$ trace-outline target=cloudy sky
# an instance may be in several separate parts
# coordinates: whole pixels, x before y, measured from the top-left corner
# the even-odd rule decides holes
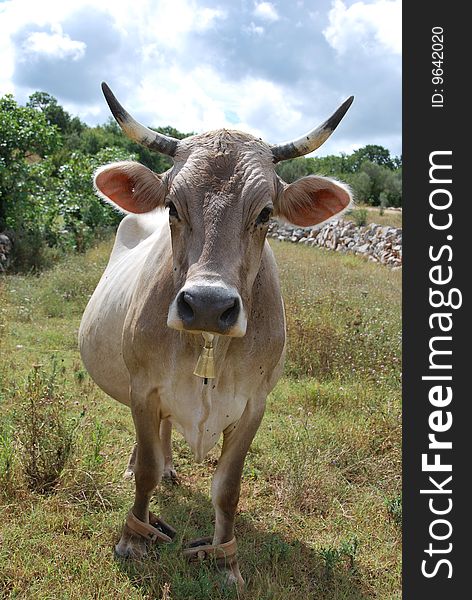
[[[128,110],[140,121],[150,126],[171,125],[182,131],[201,131],[223,127],[248,131],[273,144],[297,137],[326,119],[351,94],[357,98],[333,137],[318,151],[319,155],[351,151],[368,143],[382,144],[394,154],[401,154],[401,1],[395,0],[163,0],[0,0],[0,95],[11,93],[23,104],[34,90],[50,92],[69,111],[91,125],[105,122],[110,114],[100,91],[100,82],[105,79]]]

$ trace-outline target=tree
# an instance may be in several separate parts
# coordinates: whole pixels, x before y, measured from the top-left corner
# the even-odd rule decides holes
[[[347,162],[348,169],[352,172],[358,172],[365,161],[368,161],[377,165],[383,167],[393,170],[396,168],[395,159],[391,158],[389,150],[379,145],[367,145],[353,152],[350,156]]]
[[[313,165],[305,158],[296,158],[279,163],[276,167],[276,170],[278,174],[285,182],[290,183],[304,176],[314,173]]]
[[[94,157],[77,152],[72,153],[69,161],[60,168],[58,178],[58,187],[61,193],[57,195],[57,213],[61,220],[62,227],[61,231],[63,235],[69,235],[73,248],[78,251],[84,251],[99,229],[117,225],[123,216],[97,197],[92,186],[93,173],[100,166],[109,162],[128,160],[136,160],[137,156],[119,148],[106,148],[99,151]]]
[[[348,176],[347,181],[350,185],[352,189],[354,197],[354,200],[358,203],[366,204],[369,203],[372,196],[372,184],[371,180],[369,176],[366,172],[359,172]]]
[[[7,227],[14,229],[21,227],[24,220],[30,182],[28,178],[29,166],[33,163],[60,148],[61,139],[57,127],[49,124],[44,114],[30,107],[19,106],[10,94],[0,98],[0,231]]]
[[[402,205],[402,169],[400,168],[395,171],[388,173],[384,186],[384,192],[386,196],[387,202],[389,206],[393,206],[397,207]]]
[[[27,107],[38,110],[43,113],[47,121],[50,125],[54,125],[64,134],[81,133],[87,126],[77,117],[72,117],[62,106],[58,104],[57,99],[48,93],[37,91],[30,95],[28,102],[26,104]]]

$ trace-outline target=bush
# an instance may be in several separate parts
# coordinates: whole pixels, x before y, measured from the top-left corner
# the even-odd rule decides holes
[[[365,226],[367,223],[368,213],[367,209],[363,208],[359,208],[352,210],[353,211],[349,214],[351,215],[356,226],[361,227],[361,226]]]
[[[45,494],[50,492],[54,489],[71,454],[73,449],[77,420],[70,418],[67,414],[67,402],[59,390],[57,382],[57,369],[54,362],[51,371],[48,375],[38,364],[29,375],[18,402],[18,435],[21,448],[22,467],[29,490]]]
[[[93,157],[76,152],[71,155],[67,163],[63,165],[54,174],[54,166],[49,159],[27,166],[27,184],[21,197],[16,199],[14,214],[9,215],[7,224],[10,230],[14,232],[12,253],[13,269],[17,271],[38,271],[51,265],[59,256],[71,251],[82,253],[91,246],[104,231],[117,226],[122,216],[110,206],[101,201],[94,192],[92,182],[93,173],[97,167],[108,162],[123,160],[134,160],[135,156],[121,149],[106,148]]]

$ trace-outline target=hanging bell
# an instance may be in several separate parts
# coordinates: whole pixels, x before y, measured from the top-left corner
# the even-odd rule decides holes
[[[213,342],[214,334],[202,333],[205,340],[205,344],[202,350],[194,370],[194,375],[206,379],[214,379],[215,377],[214,359]]]

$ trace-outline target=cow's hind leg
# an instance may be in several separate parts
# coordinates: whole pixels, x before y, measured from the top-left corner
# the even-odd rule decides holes
[[[134,469],[136,460],[137,450],[137,444],[135,443],[134,445],[131,453],[128,460],[128,464],[124,472],[123,477],[125,479],[132,479],[134,476]]]
[[[242,470],[247,452],[260,424],[263,415],[265,404],[265,398],[257,403],[249,402],[242,416],[238,422],[225,430],[222,451],[212,482],[212,501],[215,511],[215,527],[213,541],[213,545],[222,544],[228,542],[234,538],[234,524],[236,511],[239,499]],[[218,563],[219,569],[223,571],[227,582],[243,586],[244,582],[241,576],[237,559],[227,561],[220,559]]]
[[[172,431],[172,422],[168,419],[162,419],[160,426],[160,436],[164,457],[164,466],[163,477],[171,479],[174,483],[178,482],[177,474],[174,468],[172,454],[172,441],[171,437]]]
[[[164,466],[163,477],[170,479],[175,483],[178,483],[177,473],[176,472],[173,464],[172,451],[172,442],[171,438],[172,428],[172,424],[169,419],[162,419],[160,425],[160,438],[164,456]],[[128,463],[123,475],[124,479],[132,479],[134,476],[134,469],[136,460],[137,448],[137,444],[135,443],[129,458]]]
[[[136,461],[134,466],[135,486],[135,500],[131,511],[137,519],[145,524],[149,524],[149,505],[151,497],[162,476],[164,464],[164,458],[159,435],[160,422],[159,411],[159,399],[155,393],[132,385],[131,400],[132,413],[136,431],[137,444]],[[136,533],[125,523],[121,538],[115,549],[118,556],[123,557],[142,558],[146,553],[146,541],[144,537]]]

